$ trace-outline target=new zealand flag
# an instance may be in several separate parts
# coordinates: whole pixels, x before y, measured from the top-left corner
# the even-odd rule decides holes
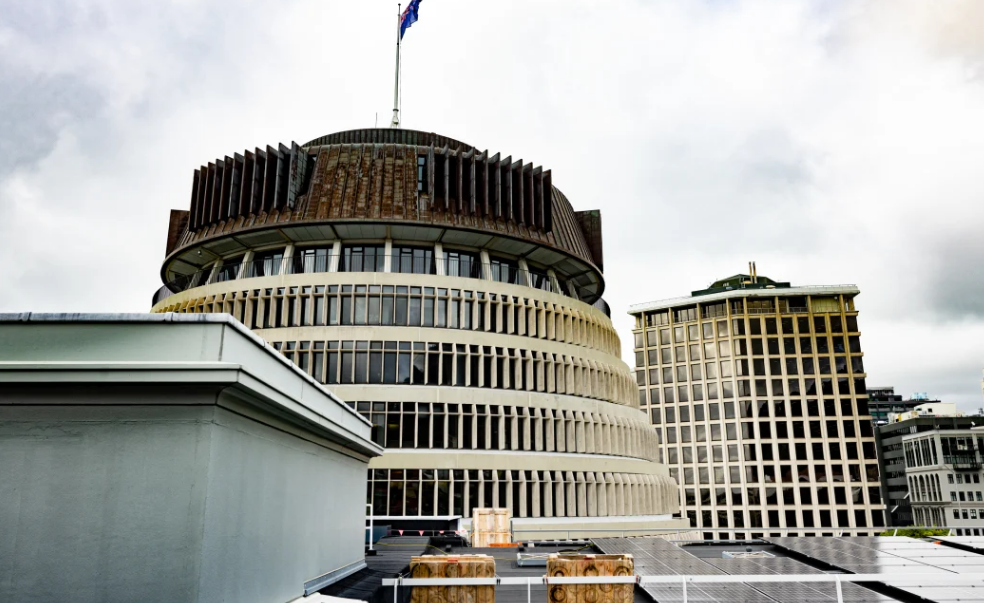
[[[402,14],[400,28],[400,36],[401,40],[408,28],[418,20],[419,3],[423,0],[412,0]]]

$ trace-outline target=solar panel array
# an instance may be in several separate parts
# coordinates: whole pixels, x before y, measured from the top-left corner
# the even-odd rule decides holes
[[[736,575],[773,574],[777,575],[820,574],[824,572],[791,558],[777,557],[771,558],[721,559],[704,559],[708,563],[719,568],[725,573]],[[833,602],[837,600],[835,583],[755,583],[751,586],[777,601],[786,602]],[[856,603],[895,602],[894,598],[879,594],[857,585],[849,583],[842,583],[843,601]]]
[[[851,573],[875,574],[882,573],[911,576],[901,581],[893,579],[890,585],[920,597],[940,603],[952,601],[984,601],[984,582],[981,586],[948,584],[947,576],[966,573],[984,574],[984,556],[971,552],[913,539],[892,537],[812,538],[788,538],[766,538],[765,540],[782,548],[809,557]]]
[[[961,547],[966,549],[970,549],[978,553],[984,553],[984,537],[980,536],[949,536],[947,537],[937,537],[936,539],[948,545]]]
[[[727,559],[700,559],[673,543],[659,538],[606,538],[593,540],[594,544],[606,554],[633,554],[635,563],[635,572],[640,575],[726,575],[819,573],[816,569],[789,558]],[[688,584],[688,600],[709,603],[719,602],[784,603],[831,603],[836,601],[836,586],[832,583],[750,583],[735,582],[720,584]],[[844,601],[854,603],[876,603],[895,600],[859,586],[843,584]],[[683,601],[682,585],[645,585],[644,589],[659,603],[675,603]]]

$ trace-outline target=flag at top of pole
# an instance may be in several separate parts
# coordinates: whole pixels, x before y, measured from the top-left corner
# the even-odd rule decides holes
[[[407,29],[418,20],[419,3],[423,0],[412,0],[401,14],[398,8],[398,34],[396,46],[396,63],[394,93],[394,102],[393,117],[391,123],[391,127],[399,129],[400,121],[399,109],[400,105],[400,43]]]
[[[400,33],[400,38],[402,38],[409,27],[418,20],[419,3],[423,0],[412,0],[402,14],[401,18]]]

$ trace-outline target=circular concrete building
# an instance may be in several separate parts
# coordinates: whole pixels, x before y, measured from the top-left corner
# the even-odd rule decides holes
[[[372,462],[368,498],[378,522],[470,517],[474,507],[510,507],[516,529],[632,529],[680,526],[677,485],[658,461],[658,437],[639,407],[635,380],[620,356],[620,343],[605,305],[600,212],[576,211],[552,182],[550,171],[435,134],[395,129],[368,129],[336,133],[305,144],[258,149],[215,161],[194,172],[190,209],[172,211],[161,287],[154,299],[153,312],[229,312],[358,411],[373,425],[373,437],[387,452]]]

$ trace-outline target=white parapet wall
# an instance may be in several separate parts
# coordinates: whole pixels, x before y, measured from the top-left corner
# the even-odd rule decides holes
[[[53,600],[92,601],[290,601],[362,566],[368,460],[383,451],[370,440],[370,425],[325,388],[292,365],[228,315],[7,315],[0,315],[0,454],[3,466],[0,494],[0,601]]]

